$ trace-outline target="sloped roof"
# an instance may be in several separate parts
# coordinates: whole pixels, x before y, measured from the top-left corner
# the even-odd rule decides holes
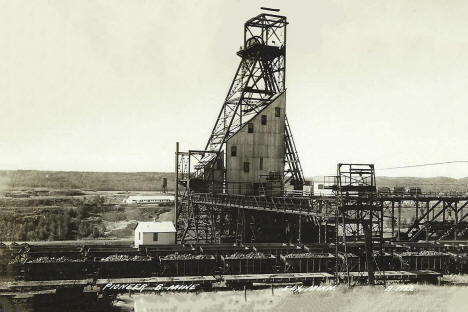
[[[176,232],[176,230],[173,223],[169,221],[160,222],[156,222],[150,221],[152,222],[138,222],[137,227],[136,226],[135,231],[143,232],[164,233],[169,233]]]

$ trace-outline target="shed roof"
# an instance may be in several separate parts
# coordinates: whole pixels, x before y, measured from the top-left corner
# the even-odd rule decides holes
[[[175,199],[174,195],[136,195],[132,196],[129,196],[127,200],[173,200]]]
[[[152,222],[138,222],[137,227],[136,226],[135,231],[144,232],[165,233],[169,233],[176,232],[176,230],[173,223],[169,221],[160,222],[156,222],[150,221]]]

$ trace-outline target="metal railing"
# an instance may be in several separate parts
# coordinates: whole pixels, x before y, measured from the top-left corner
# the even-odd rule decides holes
[[[214,205],[233,208],[251,209],[260,210],[266,210],[282,212],[317,215],[321,213],[321,207],[316,203],[312,197],[302,196],[304,197],[294,196],[277,197],[259,196],[233,195],[226,194],[193,193],[191,198],[192,202],[197,203],[209,204]]]

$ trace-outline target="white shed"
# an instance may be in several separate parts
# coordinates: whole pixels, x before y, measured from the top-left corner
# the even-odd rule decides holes
[[[169,221],[161,222],[139,222],[135,229],[135,247],[139,247],[139,245],[164,245],[175,244],[176,238],[176,230],[173,223]]]

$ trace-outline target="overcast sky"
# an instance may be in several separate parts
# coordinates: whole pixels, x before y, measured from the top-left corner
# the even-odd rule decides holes
[[[337,162],[354,162],[375,163],[378,168],[434,162],[468,159],[468,1],[332,1],[328,0],[286,1],[135,1],[66,1],[62,0],[22,1],[0,1],[0,169],[82,170],[87,171],[173,171],[175,142],[180,141],[182,149],[200,149],[205,145],[239,62],[235,53],[242,43],[242,29],[244,21],[260,13],[259,6],[279,7],[289,21],[287,49],[287,112],[306,177],[335,173]],[[379,175],[468,177],[468,164],[382,171]]]

